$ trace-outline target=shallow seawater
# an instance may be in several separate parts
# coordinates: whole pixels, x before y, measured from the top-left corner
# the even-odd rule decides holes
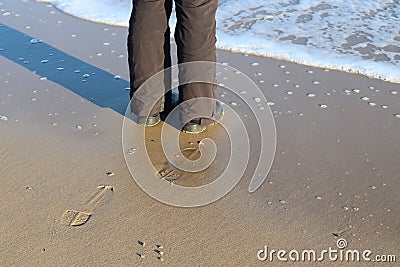
[[[380,79],[396,82],[400,82],[400,32],[398,27],[400,10],[400,3],[396,0],[377,1],[373,0],[332,1],[310,0],[274,0],[266,1],[244,0],[224,0],[219,2],[219,7],[217,13],[217,47],[245,53],[262,55],[315,66],[342,70],[359,73]],[[127,26],[129,19],[131,7],[131,0],[87,0],[83,2],[79,0],[36,0],[54,4],[58,9],[78,17],[90,20],[114,25]],[[170,24],[173,30],[176,22],[173,14]],[[258,66],[255,61],[253,66]]]

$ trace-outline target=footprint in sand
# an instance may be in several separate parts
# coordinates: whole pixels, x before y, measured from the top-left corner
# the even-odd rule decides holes
[[[61,218],[61,224],[69,226],[77,226],[84,225],[88,221],[92,214],[92,212],[86,211],[66,210]],[[106,196],[110,197],[110,194],[106,193],[114,191],[114,187],[110,185],[99,185],[94,192],[93,192],[87,197],[83,203],[88,209],[92,210],[96,207],[99,206],[100,200],[104,200]]]
[[[106,193],[114,191],[114,189],[112,185],[98,185],[96,189],[85,199],[84,204],[87,204],[92,206],[96,205],[96,206],[100,204],[100,200],[103,200],[108,194],[109,198],[111,195]]]
[[[177,180],[183,177],[179,174],[171,167],[170,163],[166,162],[165,162],[161,164],[158,164],[158,166],[155,166],[158,171],[157,170],[156,176],[161,179],[165,180],[171,183],[172,184]],[[181,151],[183,155],[183,157],[187,159],[188,160],[197,160],[201,155],[201,154],[197,146],[190,142],[190,146],[185,148]],[[179,155],[176,155],[176,161],[174,161],[174,164],[180,165],[180,163],[179,163],[182,158],[181,159]]]
[[[164,164],[164,165],[156,174],[158,178],[163,179],[171,183],[180,178],[180,175],[175,172],[168,164]]]
[[[76,211],[72,210],[68,210],[62,215],[61,220],[61,224],[69,226],[79,226],[85,224],[89,219],[92,214],[93,213],[88,212]]]

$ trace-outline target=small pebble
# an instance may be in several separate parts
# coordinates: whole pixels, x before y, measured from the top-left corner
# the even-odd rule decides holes
[[[114,176],[114,173],[113,172],[106,172],[106,174],[108,177],[111,177]],[[143,243],[144,244],[144,243]],[[143,245],[144,246],[144,245]]]
[[[137,151],[137,147],[133,147],[128,149],[128,154],[133,154]]]
[[[309,93],[308,92],[307,97],[314,98],[316,95],[313,93]]]
[[[78,125],[75,127],[79,130],[82,130],[82,126]]]
[[[30,42],[32,44],[36,44],[40,42],[38,39],[31,39]]]
[[[8,120],[8,118],[6,116],[2,115],[0,115],[0,121],[4,121],[4,122]]]
[[[324,109],[328,108],[327,107],[327,105],[323,104],[319,104],[319,108],[320,107]]]

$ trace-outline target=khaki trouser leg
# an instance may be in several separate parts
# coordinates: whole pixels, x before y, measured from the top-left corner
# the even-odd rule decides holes
[[[205,61],[216,62],[216,22],[215,17],[218,4],[218,0],[175,0],[176,7],[177,23],[175,33],[175,38],[177,45],[178,59],[178,63],[182,63],[196,61]],[[188,104],[182,103],[180,111],[180,119],[184,122],[194,118],[211,117],[215,109],[215,101],[192,101]],[[198,97],[216,98],[216,86],[208,83],[190,83],[179,87],[180,98],[181,102]],[[211,123],[211,120],[203,119],[200,124],[206,125]],[[215,77],[210,78],[206,80],[214,80]],[[215,76],[215,72],[211,74]]]
[[[172,6],[172,0],[133,0],[133,7],[130,22],[128,41],[128,47],[131,89],[132,102],[131,107],[132,112],[140,116],[152,115],[163,110],[162,101],[158,101],[153,108],[151,104],[155,102],[155,98],[163,94],[164,85],[169,89],[170,79],[169,75],[165,75],[164,82],[154,86],[146,87],[142,90],[136,91],[146,80],[156,73],[170,66],[169,28],[168,23]],[[178,63],[197,61],[216,62],[216,52],[215,45],[216,41],[215,32],[216,25],[215,16],[218,0],[175,0],[177,17],[175,36],[178,50]],[[180,116],[182,121],[187,121],[192,118],[211,117],[215,109],[215,101],[206,101],[194,101],[181,105]],[[192,83],[179,86],[180,102],[200,97],[215,99],[216,95],[216,86],[208,83]],[[202,120],[203,125],[209,124],[212,120]],[[213,77],[206,80],[214,80],[215,71],[211,71]],[[170,95],[166,95],[166,99],[169,105]],[[182,70],[179,74],[181,80]]]
[[[168,23],[172,8],[172,0],[133,0],[133,6],[130,20],[128,40],[128,58],[130,73],[130,95],[132,99],[131,106],[132,112],[141,116],[152,115],[163,110],[162,101],[158,101],[154,107],[151,105],[156,102],[154,98],[163,95],[164,88],[164,84],[160,83],[156,88],[145,87],[144,90],[136,91],[145,81],[158,72],[171,66],[170,49],[170,31]],[[169,79],[165,77],[166,81],[159,81],[168,83]],[[167,103],[171,95],[167,95]]]

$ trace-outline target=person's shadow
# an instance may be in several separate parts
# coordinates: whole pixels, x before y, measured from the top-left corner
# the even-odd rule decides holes
[[[19,31],[2,24],[0,24],[0,36],[2,36],[0,46],[0,55],[43,77],[60,85],[93,103],[103,108],[109,108],[124,116],[129,103],[129,82],[119,77],[87,63],[45,43],[37,40]]]
[[[108,108],[122,115],[131,118],[135,118],[134,114],[129,114],[131,111],[129,103],[132,96],[129,82],[104,70],[89,64],[58,49],[44,42],[38,40],[6,25],[0,23],[0,35],[2,38],[0,45],[0,55],[36,74],[60,85],[102,108]],[[161,119],[165,122],[168,116],[176,107],[180,102],[179,95],[177,90],[169,90],[164,97],[164,111],[160,113]],[[182,125],[176,120],[168,120],[172,126],[179,129]],[[165,84],[171,84],[171,77],[166,77]]]

